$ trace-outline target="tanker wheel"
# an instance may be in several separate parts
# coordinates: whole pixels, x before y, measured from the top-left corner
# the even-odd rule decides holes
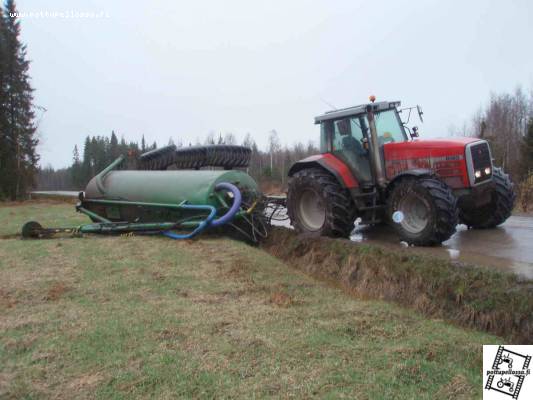
[[[472,228],[479,229],[484,229],[493,228],[501,224],[507,220],[511,214],[513,209],[516,197],[514,190],[514,186],[509,177],[501,168],[493,168],[493,181],[494,187],[491,196],[491,201],[486,205],[472,209],[461,209],[459,216],[460,222]]]
[[[295,231],[315,236],[348,237],[353,229],[354,215],[354,207],[349,192],[329,173],[319,168],[310,168],[299,171],[293,175],[289,183],[287,202],[288,214]]]
[[[438,179],[427,177],[419,178],[405,178],[394,184],[391,190],[387,204],[387,213],[395,230],[403,240],[409,244],[424,246],[429,246],[439,244],[448,239],[455,232],[458,219],[457,201],[450,188]]]

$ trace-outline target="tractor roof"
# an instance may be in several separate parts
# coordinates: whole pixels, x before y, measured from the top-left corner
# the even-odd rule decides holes
[[[347,108],[329,111],[319,116],[315,117],[315,125],[323,121],[337,119],[350,116],[361,114],[366,112],[368,106],[371,106],[374,112],[377,112],[399,107],[401,103],[399,101],[389,102],[383,101],[379,102],[363,104]]]

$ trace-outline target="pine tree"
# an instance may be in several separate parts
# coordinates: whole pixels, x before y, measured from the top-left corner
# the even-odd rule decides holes
[[[144,134],[142,135],[141,146],[141,150],[143,153],[147,150],[146,148],[146,144]]]
[[[39,158],[36,152],[38,141],[35,136],[36,130],[34,122],[33,99],[33,90],[30,84],[29,69],[29,63],[26,53],[26,46],[20,43],[20,23],[18,19],[9,16],[17,12],[14,0],[7,0],[5,4],[6,12],[2,16],[2,23],[0,27],[0,33],[2,45],[1,69],[2,83],[1,107],[3,139],[2,173],[4,177],[1,188],[2,194],[12,199],[23,197],[28,189],[33,186]]]

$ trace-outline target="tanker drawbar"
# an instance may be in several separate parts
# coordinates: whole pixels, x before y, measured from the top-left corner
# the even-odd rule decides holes
[[[35,221],[27,222],[22,229],[22,237],[27,238],[47,238],[59,234],[79,235],[85,233],[162,235],[174,239],[190,239],[205,231],[217,232],[253,243],[257,243],[268,235],[268,221],[264,214],[265,201],[255,181],[246,173],[240,170],[214,169],[192,170],[159,170],[155,169],[131,170],[121,170],[125,156],[121,156],[92,179],[88,184],[84,192],[80,192],[76,210],[88,216],[92,223],[66,228],[45,228]]]

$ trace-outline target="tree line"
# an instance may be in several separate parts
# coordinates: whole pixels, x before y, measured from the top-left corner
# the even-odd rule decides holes
[[[155,141],[152,145],[146,145],[144,135],[140,143],[129,141],[128,143],[123,136],[119,141],[114,131],[112,131],[109,137],[105,136],[87,136],[83,145],[81,155],[77,145],[75,145],[73,151],[72,163],[68,168],[55,169],[50,166],[39,169],[36,188],[39,190],[79,190],[85,187],[89,180],[95,175],[106,167],[120,155],[127,155],[134,157],[142,153],[157,148]]]
[[[460,129],[450,128],[452,134],[483,138],[490,142],[495,165],[502,166],[511,176],[514,182],[531,181],[533,173],[533,91],[526,93],[520,88],[512,93],[492,94],[486,105],[478,110]],[[50,167],[40,169],[37,179],[38,188],[42,190],[81,190],[93,176],[104,168],[121,154],[137,155],[145,151],[157,148],[157,143],[147,146],[143,135],[141,143],[128,142],[122,137],[119,142],[114,131],[110,136],[95,136],[86,138],[81,156],[76,145],[74,149],[72,165],[68,168],[56,170]],[[273,129],[269,134],[267,147],[261,150],[249,132],[241,144],[252,149],[251,163],[246,171],[267,190],[272,189],[278,190],[286,187],[288,170],[293,163],[312,154],[316,154],[320,151],[311,140],[308,144],[298,143],[291,146],[282,146],[278,132]],[[228,132],[224,135],[209,132],[203,142],[197,139],[194,145],[207,144],[239,144],[234,134]],[[181,148],[184,144],[180,138],[176,138],[176,146]]]
[[[33,101],[33,90],[30,84],[29,69],[29,62],[27,58],[26,46],[21,43],[20,36],[20,22],[15,18],[9,17],[17,12],[15,2],[11,0],[7,0],[4,5],[0,5],[0,199],[9,199],[14,200],[25,196],[27,190],[33,186],[39,158],[36,149],[38,142],[36,135],[35,112]]]
[[[511,93],[494,93],[490,95],[489,101],[472,116],[471,120],[458,130],[451,128],[452,131],[462,135],[486,139],[490,143],[495,165],[503,167],[506,172],[510,174],[514,182],[518,183],[527,179],[533,172],[533,89],[527,93],[520,87]]]
[[[120,155],[125,155],[128,159],[133,160],[143,153],[157,148],[157,142],[147,145],[143,134],[141,143],[127,141],[123,136],[119,141],[115,132],[113,130],[109,136],[87,136],[80,154],[80,148],[76,145],[73,150],[72,164],[68,168],[55,169],[50,166],[39,169],[37,177],[37,190],[82,190],[91,178],[108,165]],[[297,143],[290,147],[281,145],[278,133],[273,129],[269,134],[268,148],[264,150],[260,149],[249,132],[241,144],[252,149],[252,155],[247,172],[259,182],[269,188],[278,188],[286,185],[286,176],[291,165],[298,160],[319,152],[319,150],[311,140],[308,144]],[[208,145],[239,144],[234,134],[230,133],[224,135],[211,132],[206,135],[204,141],[196,140],[195,145],[207,144]],[[168,144],[174,144],[178,147],[185,146],[179,137],[175,141],[170,139]],[[188,142],[188,146],[194,145]]]

